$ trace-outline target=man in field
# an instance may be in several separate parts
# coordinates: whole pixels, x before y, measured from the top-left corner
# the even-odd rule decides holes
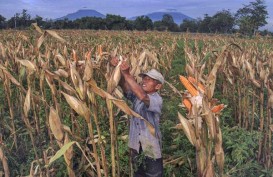
[[[157,91],[161,89],[162,85],[164,82],[164,78],[161,73],[160,73],[154,69],[150,70],[149,72],[140,74],[142,81],[139,85],[134,78],[129,72],[130,67],[126,61],[123,61],[120,67],[121,72],[122,76],[121,80],[119,84],[123,90],[126,97],[128,99],[133,103],[133,110],[144,118],[148,121],[154,126],[155,130],[155,136],[152,135],[149,130],[144,121],[138,118],[133,117],[130,119],[129,142],[130,153],[131,159],[134,169],[134,177],[163,177],[163,164],[161,150],[161,135],[159,127],[159,122],[161,113],[162,103],[162,99]],[[118,58],[114,58],[110,61],[113,66],[117,66],[118,62]]]

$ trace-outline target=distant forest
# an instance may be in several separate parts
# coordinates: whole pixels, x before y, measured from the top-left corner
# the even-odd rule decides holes
[[[161,20],[153,22],[148,16],[140,16],[133,20],[126,20],[126,18],[118,15],[107,14],[106,18],[92,17],[84,17],[73,21],[68,19],[58,20],[45,20],[40,15],[33,18],[28,13],[24,8],[21,13],[16,13],[13,17],[8,20],[0,14],[0,29],[25,29],[29,27],[31,23],[37,23],[42,29],[82,29],[105,30],[135,30],[144,31],[151,30],[175,32],[208,33],[215,33],[224,34],[239,33],[245,35],[250,35],[257,34],[257,32],[262,35],[273,35],[273,33],[267,30],[259,31],[259,28],[265,26],[267,23],[268,14],[264,0],[257,0],[241,7],[234,15],[228,10],[222,10],[211,16],[205,14],[203,18],[199,18],[194,20],[185,20],[180,24],[175,23],[172,16],[166,13]]]

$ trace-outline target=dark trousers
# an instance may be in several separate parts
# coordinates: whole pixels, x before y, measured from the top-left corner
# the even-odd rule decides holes
[[[156,159],[151,158],[146,156],[142,153],[142,149],[140,146],[140,150],[138,154],[137,151],[133,149],[130,149],[131,162],[132,162],[134,173],[134,177],[162,177],[163,175],[163,162],[162,158]]]

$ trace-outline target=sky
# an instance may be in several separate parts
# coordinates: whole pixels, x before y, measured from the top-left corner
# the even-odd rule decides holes
[[[0,15],[4,16],[8,20],[17,13],[21,13],[23,9],[26,9],[29,14],[34,18],[37,14],[45,19],[53,19],[58,18],[77,11],[81,9],[92,9],[97,11],[103,14],[113,14],[118,15],[129,18],[130,17],[148,14],[148,13],[162,11],[173,11],[180,12],[190,17],[195,18],[203,18],[205,13],[212,16],[219,11],[226,10],[230,10],[230,12],[235,13],[239,9],[244,7],[244,5],[247,5],[251,2],[255,2],[255,0],[0,0]],[[273,0],[265,0],[265,5],[267,6],[268,16],[269,18],[267,19],[268,25],[267,25],[261,29],[267,29],[273,32]]]

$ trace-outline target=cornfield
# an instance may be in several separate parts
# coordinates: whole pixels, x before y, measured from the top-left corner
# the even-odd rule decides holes
[[[273,70],[273,60],[272,39],[258,38],[248,40],[226,36],[213,36],[182,34],[174,34],[163,32],[87,31],[62,31],[42,30],[34,23],[29,30],[21,31],[0,31],[0,52],[1,122],[1,134],[0,157],[2,164],[1,173],[7,176],[25,175],[34,176],[114,176],[129,176],[128,168],[121,165],[122,157],[128,155],[125,151],[120,157],[120,147],[126,146],[127,136],[128,116],[133,115],[145,120],[131,109],[118,86],[120,76],[119,65],[114,68],[108,63],[112,57],[117,57],[121,60],[127,60],[131,66],[130,73],[135,76],[136,80],[140,81],[139,73],[155,68],[160,69],[167,79],[169,74],[172,70],[175,54],[181,49],[177,41],[183,41],[183,56],[186,60],[186,64],[176,78],[169,78],[165,89],[181,97],[183,108],[176,106],[179,113],[183,110],[186,114],[178,113],[176,130],[180,134],[185,134],[196,151],[197,176],[225,176],[224,153],[221,126],[221,113],[229,106],[234,112],[234,120],[238,126],[250,131],[256,130],[260,132],[259,148],[255,158],[260,163],[267,169],[272,168],[272,132],[273,86],[272,82]],[[221,93],[221,97],[229,100],[230,105],[223,105],[213,96],[216,91]],[[172,85],[180,79],[187,90],[180,90]],[[23,163],[28,167],[28,171],[13,169]],[[163,163],[168,164],[176,163],[176,159],[168,159]],[[154,133],[154,128],[146,121],[150,131]],[[185,159],[178,158],[178,162]]]

